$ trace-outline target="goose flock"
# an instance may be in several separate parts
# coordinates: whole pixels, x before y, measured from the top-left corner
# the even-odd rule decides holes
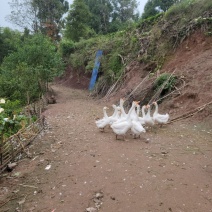
[[[151,103],[155,106],[155,110],[152,116],[150,111],[151,107],[148,103],[148,105],[143,105],[141,109],[142,116],[140,116],[140,108],[139,101],[133,101],[132,104],[131,108],[129,109],[128,113],[125,112],[124,105],[124,101],[126,101],[122,98],[121,97],[119,107],[114,104],[112,106],[114,110],[113,114],[110,116],[108,116],[107,111],[108,107],[103,107],[103,118],[95,121],[97,127],[103,132],[106,126],[110,126],[116,136],[116,139],[118,139],[118,136],[123,136],[124,141],[125,139],[126,134],[130,129],[134,138],[136,138],[140,137],[141,133],[145,133],[146,131],[145,127],[149,126],[153,126],[155,123],[162,124],[160,125],[165,124],[168,122],[169,118],[169,114],[159,114],[158,111],[158,106],[157,102],[155,102]]]

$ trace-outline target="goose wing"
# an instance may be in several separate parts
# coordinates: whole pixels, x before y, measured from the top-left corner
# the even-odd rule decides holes
[[[164,123],[168,122],[169,118],[169,114],[163,114],[165,115],[161,114],[157,114],[157,115],[153,117],[155,121],[156,121],[160,123]]]

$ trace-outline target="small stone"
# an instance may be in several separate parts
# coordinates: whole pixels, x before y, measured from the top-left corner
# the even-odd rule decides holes
[[[98,199],[103,198],[103,194],[99,192],[97,193],[96,193],[95,197]]]
[[[113,200],[117,199],[113,196],[109,197]]]
[[[96,203],[100,203],[101,201],[99,199],[95,198],[92,200]]]
[[[98,210],[96,208],[90,207],[88,208],[86,208],[86,212],[96,212]]]

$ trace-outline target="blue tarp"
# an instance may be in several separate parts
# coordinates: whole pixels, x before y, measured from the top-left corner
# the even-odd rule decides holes
[[[102,50],[98,50],[96,54],[95,63],[92,74],[89,86],[89,90],[92,90],[94,88],[98,72],[98,71],[100,64],[100,59],[102,55],[103,51]]]

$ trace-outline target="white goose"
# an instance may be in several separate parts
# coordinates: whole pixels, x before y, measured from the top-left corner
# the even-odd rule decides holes
[[[116,140],[118,136],[119,135],[123,136],[124,141],[125,139],[125,135],[127,132],[132,126],[132,122],[130,116],[132,112],[135,108],[138,103],[135,101],[133,101],[132,105],[127,115],[126,116],[125,120],[119,120],[115,122],[111,125],[111,127],[113,131],[116,135]]]
[[[143,116],[145,123],[145,125],[152,126],[154,125],[154,121],[152,116],[151,118],[150,109],[150,105],[149,104],[145,107],[149,110],[148,111],[144,117]]]
[[[158,111],[158,106],[157,102],[153,102],[153,103],[155,106],[155,110],[153,114],[153,120],[158,123],[161,124],[166,124],[168,122],[169,118],[169,114],[168,113],[164,114],[159,114]]]
[[[140,105],[137,105],[137,112],[136,116],[134,116],[133,120],[132,118],[132,123],[131,130],[133,134],[133,136],[134,138],[139,137],[140,137],[140,134],[146,132],[146,131],[142,125],[139,119],[140,118],[142,117],[139,117]]]
[[[120,100],[120,106],[121,114],[121,118],[126,118],[127,116],[127,114],[124,109],[123,105],[125,101],[124,97],[123,99],[122,97]]]
[[[145,111],[146,106],[144,104],[142,107],[142,117],[139,116],[140,112],[140,104],[138,108],[137,106],[137,113],[139,122],[143,125],[145,125],[145,114],[146,116]]]
[[[102,131],[104,131],[104,128],[110,123],[110,119],[107,114],[106,109],[107,111],[108,107],[103,107],[103,114],[104,114],[103,118],[96,121],[95,122],[97,127]]]
[[[136,120],[134,119],[138,120],[138,116],[140,111],[140,104],[139,106],[140,101],[136,102],[138,103],[136,107],[137,109],[137,110],[136,112],[135,107],[133,110],[130,115],[131,120]]]
[[[115,121],[119,120],[120,116],[120,111],[121,111],[120,107],[113,104],[112,107],[114,108],[114,112],[112,116],[109,117],[110,121],[110,125],[112,125]]]
[[[131,130],[133,134],[133,138],[135,138],[139,137],[140,139],[140,134],[143,133],[147,132],[146,131],[142,125],[141,125],[139,121],[137,121],[133,120],[132,123],[132,125]]]

